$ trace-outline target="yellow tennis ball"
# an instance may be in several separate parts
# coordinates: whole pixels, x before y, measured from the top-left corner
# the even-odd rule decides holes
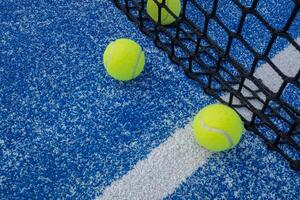
[[[200,145],[207,149],[211,151],[215,151],[215,152],[227,150],[233,148],[239,142],[242,135],[243,129],[243,124],[241,119],[237,113],[231,108],[225,105],[221,104],[213,104],[206,107],[199,111],[194,120],[194,134],[196,139]]]
[[[156,22],[158,22],[159,13],[159,9],[157,4],[152,0],[148,0],[147,3],[147,12],[152,19]],[[166,0],[165,3],[165,4],[176,16],[180,16],[181,6],[180,0]],[[161,12],[161,24],[164,25],[168,25],[172,23],[176,20],[166,9],[162,7]],[[156,0],[160,3],[162,3],[164,1],[162,0]]]
[[[131,80],[135,78],[143,71],[145,62],[145,56],[143,51],[140,45],[133,41],[125,38],[121,38],[110,43],[107,47],[103,55],[103,62],[106,70],[109,75],[118,80],[125,81]]]

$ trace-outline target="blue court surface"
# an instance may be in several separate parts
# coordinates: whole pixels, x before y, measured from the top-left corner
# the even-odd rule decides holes
[[[202,107],[215,102],[213,98],[204,93],[198,84],[187,78],[179,67],[171,62],[165,53],[157,48],[152,41],[138,30],[112,2],[101,0],[57,1],[1,0],[0,5],[0,199],[99,199],[107,188],[133,170],[138,162],[147,159],[149,154],[172,136],[176,130],[185,127]],[[290,169],[288,163],[277,154],[269,150],[256,135],[250,132],[245,132],[239,145],[228,152],[210,155],[202,166],[198,167],[171,191],[160,198],[176,199],[300,199],[300,174]],[[102,55],[109,42],[119,38],[131,38],[142,46],[146,56],[145,70],[136,80],[124,83],[114,80],[107,75],[102,62]],[[281,27],[293,5],[293,1],[281,0],[263,0],[258,8],[274,27]],[[247,22],[248,31],[244,32],[246,39],[257,49],[262,49],[271,34],[264,30],[250,17]],[[233,30],[235,26],[234,16],[238,15],[228,0],[219,2],[224,6],[224,12],[218,13]],[[234,49],[236,59],[247,64],[252,58],[245,52],[240,49]],[[279,41],[271,53],[272,58],[289,46],[286,40]],[[287,97],[298,109],[300,96],[299,91],[291,90]],[[300,14],[298,20],[289,31],[296,40],[300,35]],[[223,39],[217,30],[210,35],[222,45]],[[148,199],[147,196],[138,196],[137,199]],[[163,183],[156,188],[164,189]],[[243,1],[246,5],[253,1]]]

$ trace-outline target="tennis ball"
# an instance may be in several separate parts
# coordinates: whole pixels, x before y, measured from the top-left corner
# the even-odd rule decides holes
[[[106,70],[109,75],[118,80],[125,81],[131,80],[135,78],[143,71],[145,62],[145,56],[140,45],[133,41],[125,38],[121,38],[114,41],[109,44],[106,49],[103,55],[103,62]]]
[[[152,19],[156,22],[158,22],[159,16],[159,9],[157,4],[152,0],[148,0],[147,3],[147,12]],[[178,17],[180,13],[181,7],[180,0],[165,0],[165,5]],[[161,24],[164,25],[168,25],[172,23],[176,20],[166,9],[162,7],[161,12]],[[162,3],[164,1],[162,0],[156,0],[160,3]]]
[[[243,124],[241,119],[237,113],[232,109],[226,105],[218,104],[213,104],[206,107],[199,111],[194,120],[194,134],[196,139],[200,145],[209,150],[217,152],[227,150],[233,148],[239,142],[242,135],[243,129]]]

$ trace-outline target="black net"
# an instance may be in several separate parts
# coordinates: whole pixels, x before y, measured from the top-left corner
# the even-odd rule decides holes
[[[300,66],[296,59],[300,60],[300,51],[299,40],[295,39],[300,28],[300,0],[286,0],[287,9],[284,10],[281,18],[272,17],[272,5],[267,5],[268,1],[253,0],[247,1],[229,0],[225,1],[219,0],[182,0],[180,16],[176,16],[172,9],[166,6],[166,0],[153,0],[158,7],[157,23],[147,14],[147,0],[113,0],[116,6],[124,12],[130,20],[134,22],[140,29],[144,33],[152,38],[156,46],[164,50],[172,61],[181,66],[188,77],[198,82],[207,93],[213,96],[219,101],[232,107],[239,112],[244,121],[246,128],[255,133],[263,140],[270,149],[276,151],[288,161],[293,169],[300,170],[300,112],[299,108],[300,94]],[[175,21],[170,25],[163,24],[167,14],[162,12],[172,13],[168,17]],[[289,54],[289,58],[275,50],[285,47]],[[294,62],[283,62],[290,59]]]

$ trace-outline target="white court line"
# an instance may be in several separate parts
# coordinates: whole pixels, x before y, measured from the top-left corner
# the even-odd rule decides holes
[[[296,50],[294,46],[290,45],[284,49],[272,58],[272,62],[276,65],[283,74],[289,77],[295,77],[300,69],[300,53]],[[277,92],[282,84],[283,80],[268,63],[265,63],[254,72],[254,77],[261,79],[262,83],[273,92]],[[236,110],[247,120],[250,121],[252,116],[252,112],[250,112],[245,108],[240,108]],[[263,107],[263,104],[257,100],[254,99],[249,101],[255,108],[260,109]],[[244,84],[253,90],[258,89],[258,88],[253,82],[248,79],[247,78]],[[252,96],[249,91],[248,92],[244,87],[241,91],[244,96]],[[220,97],[226,101],[228,101],[229,95],[228,93]],[[266,96],[262,93],[256,93],[261,99],[265,100]],[[233,104],[241,104],[237,98],[233,98]],[[296,43],[300,45],[300,38],[296,38]],[[237,90],[238,84],[236,88]]]
[[[174,135],[169,138],[157,148],[153,149],[148,158],[137,163],[135,167],[119,180],[115,182],[104,191],[104,195],[100,199],[106,200],[119,199],[117,200],[124,199],[132,200],[143,199],[153,199],[151,200],[159,199],[167,195],[172,193],[181,182],[182,182],[200,166],[202,166],[205,162],[210,153],[199,146],[195,141],[192,132],[192,125],[188,124],[185,128],[177,130]]]
[[[192,126],[192,121],[186,125],[185,128],[176,130],[174,134],[163,143],[152,151],[148,156],[147,159],[139,161],[131,171],[130,171],[120,179],[114,182],[104,190],[103,195],[96,199],[103,200],[126,200],[137,200],[141,199],[146,200],[152,200],[161,199],[173,193],[177,187],[196,171],[199,167],[203,166],[211,154],[199,146],[194,140]],[[293,76],[300,70],[300,55],[294,47],[290,45],[274,57],[272,60],[280,69],[285,74],[289,76]],[[263,83],[268,87],[274,91],[277,91],[282,81],[266,63],[256,70],[255,76],[262,79]],[[249,111],[241,109],[237,111],[243,116],[249,116]],[[254,84],[249,82],[247,86],[255,88]],[[300,37],[295,41],[300,45]],[[225,94],[223,98],[227,98]]]

